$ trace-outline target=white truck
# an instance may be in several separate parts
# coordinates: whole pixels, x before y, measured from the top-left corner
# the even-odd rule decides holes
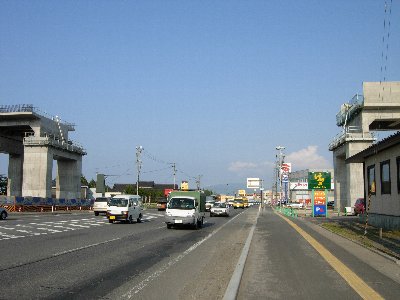
[[[109,206],[107,210],[107,216],[109,223],[113,223],[115,221],[127,222],[131,223],[135,222],[140,223],[142,219],[143,215],[143,206],[141,197],[137,195],[117,195],[110,199]]]
[[[206,197],[203,191],[173,191],[169,194],[167,206],[165,216],[165,221],[168,229],[179,226],[191,226],[196,229],[202,227],[204,221],[205,213],[205,201]]]

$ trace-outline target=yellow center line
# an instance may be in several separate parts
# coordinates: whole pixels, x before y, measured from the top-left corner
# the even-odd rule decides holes
[[[364,299],[385,299],[373,289],[358,276],[330,252],[322,245],[297,225],[287,218],[278,213],[274,212],[279,216],[291,225],[307,242],[311,244],[324,259],[328,262],[357,293]]]

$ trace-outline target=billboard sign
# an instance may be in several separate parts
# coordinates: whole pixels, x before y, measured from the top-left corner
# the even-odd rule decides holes
[[[308,175],[308,185],[309,189],[323,189],[323,190],[327,189],[331,189],[331,173],[329,172],[309,172]]]
[[[290,182],[290,190],[307,190],[308,188],[308,182]]]
[[[181,190],[188,190],[189,188],[189,186],[188,181],[182,181],[181,184]]]
[[[260,179],[258,178],[247,178],[247,188],[251,188],[255,189],[260,188]]]
[[[291,171],[291,163],[282,163],[281,168],[281,173],[290,173]]]

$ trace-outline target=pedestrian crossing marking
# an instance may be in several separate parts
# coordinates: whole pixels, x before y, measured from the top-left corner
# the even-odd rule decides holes
[[[108,218],[105,216],[99,218],[98,216],[94,216],[88,218],[67,220],[47,221],[40,222],[39,218],[35,219],[35,222],[30,222],[26,224],[6,225],[0,226],[0,241],[5,240],[15,239],[36,236],[51,234],[56,234],[64,232],[79,230],[84,228],[88,229],[93,227],[108,226],[113,224],[108,223]],[[164,216],[166,214],[160,213],[150,213],[144,212],[143,214],[142,221],[147,222],[151,222],[151,221]]]

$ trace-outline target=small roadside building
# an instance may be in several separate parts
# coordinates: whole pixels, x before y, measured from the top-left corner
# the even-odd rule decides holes
[[[364,189],[364,197],[366,204],[366,209],[368,213],[368,223],[375,227],[393,230],[400,230],[400,131],[346,159],[346,164],[351,163],[363,163]]]

